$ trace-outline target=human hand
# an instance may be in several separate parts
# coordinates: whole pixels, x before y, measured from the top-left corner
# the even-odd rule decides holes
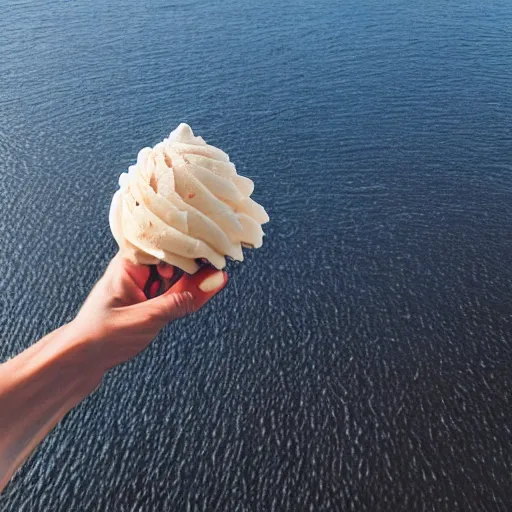
[[[185,275],[161,296],[147,300],[143,290],[149,276],[149,267],[135,264],[118,254],[111,261],[104,274],[92,290],[72,324],[73,330],[88,343],[88,350],[105,371],[132,358],[145,349],[166,324],[198,310],[227,284],[227,276],[225,272],[210,268],[203,268],[193,275]],[[158,266],[159,272],[164,279],[172,275],[172,266]]]

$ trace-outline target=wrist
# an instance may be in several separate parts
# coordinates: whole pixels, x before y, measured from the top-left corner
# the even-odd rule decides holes
[[[65,361],[82,376],[83,384],[84,388],[93,387],[89,392],[96,388],[100,383],[105,373],[105,370],[102,365],[99,348],[100,344],[100,336],[95,336],[91,334],[89,330],[85,330],[75,319],[62,327],[64,331],[62,340],[63,344],[59,349],[63,361]]]

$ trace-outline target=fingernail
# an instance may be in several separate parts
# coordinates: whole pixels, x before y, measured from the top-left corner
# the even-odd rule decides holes
[[[215,290],[221,288],[224,283],[224,276],[222,271],[218,271],[208,277],[200,283],[198,287],[201,291],[206,293],[211,292]]]
[[[159,287],[159,283],[155,281],[151,284],[149,292],[151,298],[156,297],[158,293]]]
[[[158,265],[158,271],[161,276],[168,279],[172,277],[174,273],[174,266],[166,263],[167,262],[160,261]]]

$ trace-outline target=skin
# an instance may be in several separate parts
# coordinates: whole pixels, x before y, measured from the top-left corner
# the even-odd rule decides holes
[[[133,358],[147,347],[165,325],[198,310],[227,284],[227,273],[204,267],[192,276],[185,275],[161,296],[147,300],[142,290],[149,276],[149,267],[136,265],[118,255],[114,257],[103,275],[91,292],[74,320],[49,334],[14,358],[0,365],[0,492],[5,487],[13,474],[44,438],[66,414],[99,386],[105,373],[110,369]],[[201,285],[215,274],[218,279],[218,287],[208,292],[201,291]],[[158,270],[163,277],[172,278],[172,267],[161,265]]]

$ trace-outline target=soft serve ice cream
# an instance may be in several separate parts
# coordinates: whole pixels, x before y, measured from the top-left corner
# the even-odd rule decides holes
[[[139,152],[136,163],[119,177],[120,188],[114,195],[110,210],[110,227],[123,255],[138,264],[155,264],[162,261],[180,268],[190,274],[195,273],[199,266],[197,260],[205,259],[218,269],[225,268],[226,257],[243,261],[242,246],[256,248],[262,245],[263,232],[260,224],[268,222],[269,218],[263,207],[250,198],[254,188],[253,182],[248,178],[238,175],[227,154],[194,135],[189,125],[182,123],[163,141],[151,148],[144,148]]]

